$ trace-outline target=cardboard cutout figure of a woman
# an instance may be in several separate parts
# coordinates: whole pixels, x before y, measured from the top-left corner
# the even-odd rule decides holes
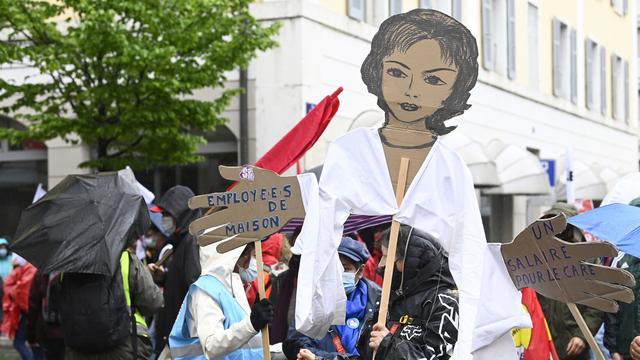
[[[345,299],[337,289],[332,297],[325,290],[317,292],[318,284],[328,289],[328,280],[340,278],[340,270],[335,252],[344,222],[350,213],[369,215],[393,214],[396,220],[424,231],[438,239],[449,254],[449,266],[459,291],[459,331],[455,358],[469,358],[472,351],[487,346],[516,327],[525,327],[530,321],[522,311],[518,292],[510,281],[502,263],[484,260],[489,254],[470,172],[460,157],[437,139],[455,128],[444,123],[469,108],[467,101],[477,78],[478,71],[476,42],[469,30],[451,17],[436,11],[419,9],[390,17],[384,22],[373,39],[370,52],[361,68],[362,77],[369,91],[378,97],[378,104],[385,113],[385,125],[379,129],[357,129],[335,140],[329,148],[321,177],[317,224],[309,221],[314,214],[308,210],[298,249],[303,253],[297,299],[309,299],[310,306],[298,300],[296,322],[299,329],[312,334],[332,319],[315,316],[319,304],[336,309],[325,314],[344,319],[341,307]],[[406,193],[403,203],[397,208],[394,192],[401,157],[410,158]],[[489,310],[489,327],[485,326],[487,318],[476,321],[479,302],[490,302],[501,307]],[[491,283],[483,284],[487,272],[499,273]],[[331,285],[339,287],[339,281]]]
[[[459,291],[459,318],[451,319],[459,328],[454,358],[467,360],[475,349],[490,347],[497,338],[510,335],[511,328],[530,325],[530,319],[522,312],[519,294],[510,279],[499,254],[487,245],[470,172],[461,158],[438,140],[438,136],[454,130],[444,122],[470,108],[467,101],[478,75],[476,41],[467,28],[451,17],[434,10],[417,9],[404,14],[395,15],[384,21],[373,39],[370,53],[362,65],[362,77],[369,91],[378,97],[378,104],[385,112],[386,120],[382,129],[364,128],[354,130],[333,141],[328,150],[319,185],[311,174],[299,175],[296,179],[279,177],[256,168],[250,182],[240,168],[220,169],[224,177],[242,182],[233,190],[257,194],[259,185],[273,184],[273,189],[289,188],[286,192],[275,190],[263,200],[278,204],[284,199],[288,206],[278,211],[280,225],[296,215],[291,209],[304,209],[305,223],[293,250],[302,254],[297,290],[296,325],[298,330],[312,337],[324,337],[330,325],[344,322],[346,298],[341,281],[342,268],[337,253],[345,222],[350,214],[371,215],[393,215],[394,219],[435,236],[449,254],[449,267]],[[192,233],[233,222],[242,223],[242,231],[224,226],[208,231],[208,238],[236,236],[238,242],[261,238],[278,229],[260,227],[260,219],[269,218],[269,212],[262,207],[228,204],[229,209],[198,220],[191,227]],[[398,208],[394,192],[401,157],[411,159],[404,202]],[[484,314],[477,317],[479,304]],[[513,341],[506,343],[515,352]]]

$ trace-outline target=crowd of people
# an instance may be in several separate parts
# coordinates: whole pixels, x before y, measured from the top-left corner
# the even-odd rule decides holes
[[[297,331],[295,324],[295,299],[300,256],[290,252],[298,234],[275,234],[263,241],[263,269],[257,268],[255,247],[251,244],[220,254],[214,246],[200,247],[188,230],[190,223],[201,215],[188,207],[188,200],[195,194],[185,186],[174,186],[149,208],[151,225],[143,237],[130,240],[120,257],[119,270],[113,277],[98,281],[74,274],[43,273],[11,250],[7,239],[0,239],[0,275],[3,281],[2,334],[12,340],[15,349],[22,359],[200,359],[262,358],[262,329],[268,326],[273,359],[372,359],[375,353],[377,359],[449,359],[457,339],[458,291],[449,269],[447,253],[434,236],[405,225],[401,225],[395,254],[388,254],[389,225],[382,225],[345,235],[337,249],[343,269],[342,282],[347,297],[346,314],[342,325],[331,325],[323,338],[315,339]],[[606,314],[587,307],[579,308],[593,334],[604,328],[604,344],[612,359],[640,359],[640,291],[635,288],[636,300],[631,304],[622,304],[618,314]],[[558,359],[590,359],[589,347],[566,304],[537,295]],[[387,322],[378,323],[384,268],[389,256],[395,256]],[[598,263],[627,269],[640,281],[640,259],[622,253],[617,259],[592,259]],[[568,217],[578,214],[572,205],[557,203],[541,217],[546,218],[562,213]],[[587,241],[579,229],[570,225],[557,237],[570,242]],[[257,282],[258,271],[264,274],[266,298],[260,299]],[[640,206],[639,198],[630,204]]]

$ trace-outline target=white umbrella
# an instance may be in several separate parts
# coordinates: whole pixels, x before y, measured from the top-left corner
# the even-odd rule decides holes
[[[622,177],[615,185],[611,191],[607,194],[600,206],[604,206],[613,203],[617,203],[628,204],[632,200],[640,196],[640,172],[633,172]]]

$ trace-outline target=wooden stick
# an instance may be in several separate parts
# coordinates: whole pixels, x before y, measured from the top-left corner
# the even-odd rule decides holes
[[[594,353],[597,360],[603,360],[605,359],[603,354],[591,332],[577,307],[574,303],[567,303],[567,305],[582,333]]]
[[[168,249],[163,255],[156,263],[157,266],[159,267],[163,265],[172,255],[173,253],[173,249]]]
[[[400,227],[400,223],[393,219],[391,226],[389,244],[387,254],[383,283],[378,320],[377,322],[385,326],[388,313],[388,309],[393,273],[395,265],[397,243]],[[409,162],[409,158],[401,158],[400,168],[396,190],[396,199],[398,208],[401,206],[404,196],[406,186]],[[374,351],[372,359],[375,359],[377,351]]]
[[[260,299],[266,299],[266,294],[264,280],[263,261],[262,246],[261,241],[255,241],[256,263],[258,272],[257,276],[258,284],[258,290]],[[261,330],[262,334],[263,355],[265,360],[270,360],[269,330],[267,325]]]

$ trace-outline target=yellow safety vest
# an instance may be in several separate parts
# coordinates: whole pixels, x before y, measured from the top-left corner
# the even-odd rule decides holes
[[[120,260],[121,271],[126,302],[130,312],[131,310],[131,299],[129,283],[129,277],[130,259],[128,251],[125,250],[122,254]],[[137,328],[137,335],[148,337],[147,329],[148,329],[146,322],[143,316],[136,310],[135,317]]]

